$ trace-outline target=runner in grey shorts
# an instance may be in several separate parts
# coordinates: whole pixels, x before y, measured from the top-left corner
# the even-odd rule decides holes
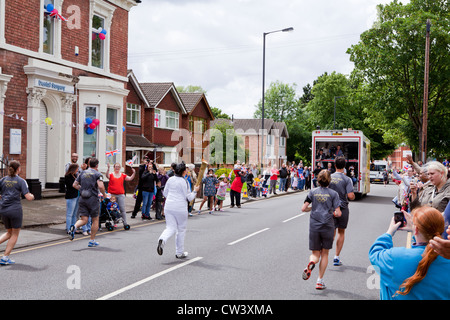
[[[340,208],[342,213],[341,217],[334,218],[335,224],[335,228],[337,229],[336,246],[336,253],[333,260],[333,265],[338,266],[342,265],[342,262],[340,258],[340,254],[344,243],[345,235],[345,230],[347,227],[349,219],[349,207],[348,209],[349,200],[355,200],[355,195],[353,191],[353,184],[351,179],[344,173],[346,162],[345,157],[336,157],[335,162],[336,172],[331,175],[331,182],[328,188],[335,190],[339,194],[340,202]]]
[[[99,223],[99,213],[100,205],[98,195],[100,191],[106,199],[105,188],[103,182],[102,176],[98,171],[98,159],[92,158],[89,163],[89,168],[81,172],[75,181],[73,185],[74,188],[80,191],[79,210],[80,218],[82,218],[75,223],[77,224],[71,226],[69,232],[69,239],[74,240],[74,234],[76,229],[88,223],[90,216],[92,219],[91,236],[91,240],[88,245],[90,247],[98,246],[98,242],[95,241],[95,236],[98,230]]]
[[[310,278],[311,272],[314,268],[316,264],[320,262],[319,267],[319,276],[316,283],[316,289],[321,290],[325,289],[326,287],[323,281],[323,277],[328,264],[328,251],[332,248],[334,231],[335,230],[333,217],[342,215],[339,207],[340,203],[338,192],[328,188],[331,181],[331,174],[326,170],[321,170],[316,180],[321,187],[311,190],[308,194],[302,207],[302,212],[311,212],[310,217],[309,249],[313,252],[310,256],[308,265],[303,272],[302,277],[305,281]]]
[[[5,265],[14,264],[15,262],[9,258],[9,256],[17,241],[22,226],[23,216],[21,200],[22,195],[29,201],[34,200],[34,196],[29,191],[28,186],[25,180],[19,176],[21,170],[19,161],[11,160],[8,165],[8,175],[0,179],[0,215],[7,232],[0,236],[0,244],[7,241],[6,247],[3,256],[0,260],[0,265]]]

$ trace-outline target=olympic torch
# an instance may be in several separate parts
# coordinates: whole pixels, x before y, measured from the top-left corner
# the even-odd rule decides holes
[[[202,161],[199,172],[197,177],[197,181],[195,185],[196,186],[200,186],[200,185],[202,181],[203,176],[208,164],[209,163],[204,160],[202,160]],[[194,203],[195,199],[190,202],[190,206],[192,206]]]

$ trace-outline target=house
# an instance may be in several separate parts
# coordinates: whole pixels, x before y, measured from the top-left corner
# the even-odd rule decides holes
[[[9,159],[15,159],[21,162],[22,174],[27,180],[30,190],[39,200],[42,188],[59,188],[59,179],[64,176],[64,165],[70,161],[71,153],[76,152],[81,160],[93,156],[98,157],[100,170],[106,170],[106,162],[123,162],[125,145],[122,128],[125,124],[125,98],[128,94],[127,85],[128,16],[130,11],[140,0],[0,0],[0,141],[0,153]]]
[[[126,138],[126,160],[136,158],[135,165],[138,165],[145,155],[154,158],[156,145],[152,142],[154,131],[153,121],[154,117],[154,110],[147,99],[133,71],[128,69],[128,77],[129,81],[127,85],[129,92],[126,101],[126,125],[124,130]]]
[[[207,135],[209,131],[211,122],[214,118],[211,109],[204,93],[179,93],[180,96],[186,108],[187,114],[183,116],[183,121],[182,128],[189,130],[190,143],[187,144],[186,151],[182,156],[182,159],[187,163],[201,164],[203,158],[208,161],[208,155],[204,154],[204,152],[208,146],[209,142]]]
[[[408,165],[407,160],[407,155],[412,155],[412,152],[409,146],[404,146],[402,145],[397,148],[392,154],[388,156],[388,161],[390,169],[391,168],[402,169],[406,166]]]
[[[216,124],[225,123],[232,125],[237,135],[241,136],[243,138],[245,150],[248,150],[248,154],[247,159],[243,159],[244,163],[255,164],[261,164],[261,154],[263,160],[262,162],[264,166],[270,166],[275,164],[279,167],[287,161],[286,150],[286,143],[289,136],[285,122],[276,122],[270,119],[264,119],[264,132],[262,129],[262,123],[261,119],[234,119],[230,120],[226,119],[215,119],[211,125],[213,128]]]
[[[145,117],[145,122],[144,127],[150,128],[151,134],[144,132],[144,136],[154,145],[154,156],[150,155],[150,159],[169,167],[172,162],[178,162],[179,158],[179,151],[181,136],[180,132],[182,128],[183,115],[187,115],[187,111],[179,94],[173,82],[166,83],[140,83],[140,86],[150,106],[149,118]]]

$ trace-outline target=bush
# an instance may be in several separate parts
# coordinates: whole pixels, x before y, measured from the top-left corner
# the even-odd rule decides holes
[[[230,172],[233,170],[229,168],[220,168],[215,171],[215,175],[217,176],[218,179],[223,173],[228,179]],[[234,172],[232,172],[231,176],[231,180],[230,182],[234,180],[235,176]]]

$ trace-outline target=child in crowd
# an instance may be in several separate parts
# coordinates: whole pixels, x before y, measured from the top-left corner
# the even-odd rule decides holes
[[[109,212],[111,216],[114,220],[115,224],[116,224],[121,216],[121,214],[119,210],[119,208],[116,197],[115,196],[111,196],[109,201],[106,207]],[[115,226],[116,228],[116,225]]]
[[[268,179],[266,179],[263,177],[261,177],[261,193],[262,197],[263,197],[267,198],[269,187],[268,189],[267,183]]]
[[[219,183],[219,182],[217,178],[215,177],[213,168],[208,170],[208,174],[204,179],[203,177],[202,182],[204,185],[204,198],[199,208],[198,213],[200,213],[202,207],[205,202],[208,201],[209,214],[210,212],[211,214],[214,206],[214,200],[216,192],[215,184]]]
[[[163,194],[163,189],[161,186],[161,181],[158,181],[156,185],[157,193],[156,191],[155,200],[155,218],[158,220],[163,220],[163,216],[162,215],[164,199]]]
[[[261,195],[261,189],[262,185],[261,178],[261,174],[260,174],[254,179],[253,183],[253,187],[255,191],[255,196],[259,198]]]
[[[219,181],[216,197],[215,210],[223,212],[222,205],[223,207],[223,202],[226,198],[226,194],[227,190],[230,186],[230,184],[228,180],[225,175],[226,174],[224,174],[219,177]]]

